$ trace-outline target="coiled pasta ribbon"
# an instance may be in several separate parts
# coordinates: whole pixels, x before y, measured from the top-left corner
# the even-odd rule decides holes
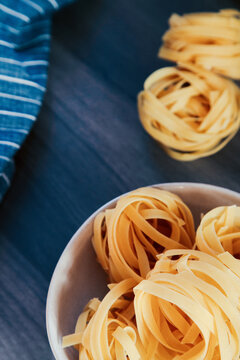
[[[132,279],[126,279],[117,284],[109,286],[110,290],[101,302],[96,299],[91,300],[77,321],[75,333],[63,338],[63,347],[74,345],[78,349],[80,360],[187,360],[238,360],[240,353],[240,315],[239,306],[240,288],[239,267],[234,262],[238,261],[228,253],[219,254],[219,259],[208,254],[199,251],[177,249],[179,250],[169,250],[160,255],[153,270],[148,274],[147,278],[138,283]]]
[[[209,71],[193,65],[185,63],[177,67],[169,67],[160,69],[156,71],[147,78],[144,84],[144,90],[138,95],[138,109],[141,122],[146,131],[156,140],[160,143],[166,152],[172,157],[178,160],[187,161],[193,160],[213,154],[217,152],[221,149],[231,140],[238,130],[240,125],[240,113],[239,109],[240,101],[240,92],[238,87],[231,81],[221,77]]]
[[[240,11],[225,9],[227,10],[222,10],[218,13],[200,13],[188,14],[181,16],[174,14],[169,19],[170,29],[164,34],[163,39],[164,43],[159,52],[159,57],[179,63],[183,62],[187,62],[198,65],[204,68],[234,79],[240,79]]]
[[[240,207],[235,205],[231,206],[226,206],[218,207],[210,211],[204,215],[199,226],[197,230],[196,237],[196,244],[199,250],[203,251],[209,254],[217,255],[226,251],[238,258],[239,260],[240,256]]]
[[[135,296],[134,303],[137,327],[147,359],[156,360],[217,360],[222,359],[227,360],[238,360],[240,353],[240,313],[239,309],[240,279],[216,258],[199,251],[181,250],[170,250],[159,256],[159,260],[146,279],[139,283],[134,289]],[[180,257],[174,261],[175,256]]]
[[[141,346],[135,323],[135,316],[133,304],[133,297],[132,288],[136,285],[136,281],[132,279],[127,279],[119,283],[110,286],[110,290],[101,302],[96,299],[91,300],[78,320],[74,334],[63,337],[63,347],[75,345],[79,352],[79,360],[128,360],[142,360],[141,354]]]
[[[116,283],[109,285],[109,291],[102,301],[91,299],[78,319],[74,334],[63,337],[63,347],[74,346],[79,352],[79,360],[238,360],[240,355],[240,268],[238,259],[240,254],[240,206],[224,206],[213,209],[203,216],[196,235],[196,244],[199,250],[191,250],[195,236],[192,214],[179,197],[174,194],[155,188],[141,188],[120,198],[115,207],[100,214],[95,218],[93,243],[99,261],[105,270]]]
[[[114,209],[107,210],[99,214],[94,221],[94,235],[92,241],[98,260],[103,268],[109,275],[110,281],[115,282],[131,277],[140,282],[155,265],[157,255],[166,249],[183,248],[192,248],[195,236],[194,224],[191,212],[187,206],[178,196],[172,193],[155,188],[146,187],[134,191],[119,199]]]

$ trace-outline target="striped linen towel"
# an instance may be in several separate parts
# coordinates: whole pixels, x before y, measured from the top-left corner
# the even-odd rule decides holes
[[[39,112],[46,86],[48,61],[50,42],[51,13],[64,5],[73,1],[71,0],[0,0],[0,201],[9,186],[13,174],[14,166],[13,157],[25,139],[36,119]]]

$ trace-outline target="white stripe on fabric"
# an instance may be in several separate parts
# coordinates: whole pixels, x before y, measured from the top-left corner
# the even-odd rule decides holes
[[[33,39],[28,42],[21,44],[24,46],[28,46],[33,44],[39,41],[46,40],[50,40],[51,36],[48,34],[44,34],[39,36],[34,39]],[[8,42],[3,40],[0,40],[0,45],[13,49],[17,47],[17,44]],[[45,46],[41,46],[43,47],[39,47],[39,49],[47,51],[49,51],[49,48]]]
[[[48,61],[44,60],[40,60],[24,61],[23,62],[10,58],[8,58],[0,57],[0,62],[3,62],[20,66],[37,66],[42,65],[46,66],[48,65]]]
[[[8,186],[10,185],[10,181],[8,177],[7,178],[6,174],[2,173],[0,173],[0,177],[2,177],[4,179]]]
[[[4,5],[0,4],[0,9],[4,12],[10,15],[18,18],[26,22],[30,22],[30,18],[27,16],[21,13],[11,9],[12,8],[9,8]]]
[[[14,116],[19,117],[26,118],[34,121],[35,120],[35,116],[23,113],[16,112],[4,110],[0,110],[0,115]]]
[[[9,31],[15,34],[19,34],[20,32],[20,30],[8,25],[4,25]]]
[[[22,2],[23,2],[30,6],[42,14],[44,13],[44,12],[43,8],[39,5],[30,0],[22,0]]]
[[[12,159],[2,155],[0,155],[0,159],[3,160],[8,161],[6,162],[11,162],[12,164],[13,160]]]
[[[47,66],[48,65],[48,61],[44,60],[33,60],[31,61],[24,61],[22,64],[25,66],[45,65]]]
[[[58,9],[59,6],[57,2],[55,1],[57,0],[48,0],[52,5],[55,9]]]
[[[23,97],[19,96],[6,93],[4,93],[0,92],[0,97],[7,98],[15,100],[27,102],[32,103],[37,105],[41,105],[41,102],[38,100],[30,98]]]
[[[17,65],[19,66],[23,64],[21,62],[14,59],[8,58],[6,58],[0,57],[0,62],[3,62],[11,64]]]
[[[16,44],[7,42],[8,41],[0,40],[0,45],[10,48],[15,48],[16,46]]]
[[[25,85],[31,86],[36,88],[44,92],[46,88],[36,83],[29,80],[24,79],[10,76],[0,74],[0,80],[6,81],[8,82],[12,82]]]
[[[20,145],[16,143],[8,141],[2,140],[0,140],[0,145],[5,145],[13,147],[17,149],[21,148],[20,147]]]
[[[35,38],[31,39],[31,40],[24,43],[23,42],[23,46],[29,46],[38,42],[45,40],[50,40],[50,34],[42,34],[40,35]]]
[[[27,134],[30,132],[24,129],[8,128],[0,127],[0,131],[4,131],[15,132],[26,134]]]

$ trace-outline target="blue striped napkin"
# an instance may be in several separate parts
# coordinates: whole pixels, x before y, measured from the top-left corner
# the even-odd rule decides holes
[[[43,97],[46,87],[48,60],[50,44],[50,38],[51,14],[63,5],[73,0],[1,0],[0,5],[0,201],[10,184],[14,169],[13,156],[20,147],[34,123],[39,112]]]

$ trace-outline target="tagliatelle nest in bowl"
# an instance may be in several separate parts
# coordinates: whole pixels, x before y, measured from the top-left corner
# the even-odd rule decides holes
[[[239,110],[240,98],[240,92],[238,87],[231,81],[211,72],[189,64],[183,64],[176,67],[169,67],[160,69],[151,74],[146,80],[144,84],[144,90],[138,95],[138,107],[140,119],[145,130],[155,139],[160,142],[166,152],[172,157],[178,160],[188,161],[211,155],[217,152],[221,149],[231,140],[238,130],[240,125],[240,114]]]
[[[199,251],[187,250],[170,250],[160,256],[153,271],[149,273],[148,277],[134,288],[135,297],[134,302],[136,317],[137,329],[148,359],[171,360],[171,359],[188,360],[198,359],[205,360],[221,359],[238,360],[240,353],[240,324],[239,320],[240,314],[239,307],[240,285],[240,279],[216,258]],[[178,256],[178,259],[171,258]]]
[[[199,250],[200,250],[213,255],[217,255],[226,251],[233,255],[239,259],[240,257],[240,207],[235,205],[231,206],[226,206],[218,207],[210,211],[204,215],[199,226],[197,230],[196,237],[196,244]]]
[[[189,62],[198,65],[207,69],[234,79],[240,79],[240,11],[225,9],[227,10],[222,10],[218,13],[197,13],[180,16],[176,14],[172,15],[169,20],[170,28],[163,36],[163,45],[158,53],[160,57],[176,62]]]
[[[86,307],[83,313],[80,315],[76,325],[75,334],[70,335],[63,337],[63,347],[71,346],[75,346],[79,352],[79,360],[97,359],[106,360],[116,359],[123,360],[128,358],[130,360],[141,360],[140,354],[141,346],[135,323],[135,315],[133,303],[133,288],[136,284],[135,279],[126,279],[119,283],[109,286],[110,290],[101,302],[96,299],[91,300]]]
[[[130,277],[134,278],[137,281],[141,281],[154,266],[159,253],[166,249],[181,248],[192,248],[195,238],[195,234],[193,218],[191,212],[187,206],[177,195],[160,189],[147,187],[136,190],[119,199],[115,207],[98,214],[94,222],[94,235],[92,241],[98,260],[103,268],[108,274],[111,281],[117,282]]]
[[[95,298],[91,301],[80,316],[77,323],[75,333],[63,338],[63,346],[74,346],[79,350],[79,360],[128,360],[217,360],[221,359],[237,360],[240,354],[240,327],[239,316],[240,279],[221,260],[199,251],[178,249],[180,250],[170,250],[160,255],[155,267],[148,275],[146,279],[137,284],[134,279],[126,279],[117,284],[110,286],[110,290],[101,302]],[[232,259],[228,259],[231,266]]]
[[[222,360],[238,360],[240,355],[240,263],[238,257],[240,246],[238,239],[239,207],[231,206],[217,207],[203,216],[196,237],[193,226],[191,211],[178,196],[167,191],[152,187],[139,189],[124,195],[103,212],[98,212],[95,218],[93,243],[100,263],[116,283],[110,283],[108,292],[101,301],[95,298],[88,303],[77,321],[74,333],[63,337],[62,347],[74,346],[78,351],[71,358],[83,360]],[[230,198],[214,193],[215,199],[213,205],[218,206],[222,201],[229,204],[240,201],[238,197]],[[153,256],[148,250],[152,247],[161,254]],[[194,204],[201,202],[199,195],[191,204],[194,213]],[[196,212],[200,216],[209,205]],[[197,244],[203,251],[194,250]],[[213,195],[208,193],[206,201]],[[202,236],[199,243],[198,235]]]

